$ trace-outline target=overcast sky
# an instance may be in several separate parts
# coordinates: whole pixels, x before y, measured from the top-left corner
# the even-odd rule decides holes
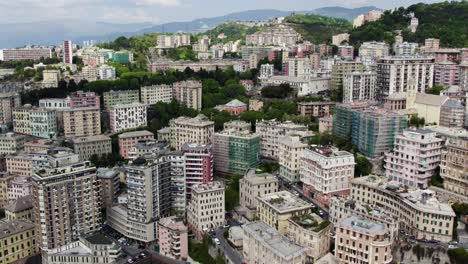
[[[418,1],[412,0],[0,0],[0,24],[11,23],[68,19],[84,19],[90,21],[100,21],[116,23],[147,22],[159,23],[177,21],[187,21],[196,18],[213,17],[239,11],[258,9],[303,10],[310,10],[321,7],[330,6],[357,7],[371,5],[386,9],[401,6],[405,6],[419,2],[433,3],[441,1],[433,0],[422,0]]]

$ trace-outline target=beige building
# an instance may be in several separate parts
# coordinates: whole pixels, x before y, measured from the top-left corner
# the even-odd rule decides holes
[[[255,169],[250,169],[247,173],[243,178],[239,180],[239,191],[240,205],[247,210],[247,215],[250,219],[253,217],[258,205],[257,197],[258,197],[272,193],[278,192],[279,189],[277,177],[271,174],[267,173],[257,173]]]
[[[172,100],[172,86],[163,84],[163,85],[142,86],[140,89],[141,97],[141,102],[149,105],[159,103],[157,102],[170,103]]]
[[[392,263],[392,247],[394,242],[394,238],[391,232],[381,223],[368,220],[367,219],[355,216],[349,216],[339,222],[336,226],[335,255],[339,259],[339,263],[350,263],[383,264]]]
[[[175,100],[188,107],[197,110],[202,110],[202,83],[198,81],[184,81],[182,82],[178,82],[173,84],[173,95]]]
[[[325,117],[319,118],[319,131],[320,133],[324,133],[324,132],[328,131],[329,134],[331,134],[333,130],[333,120],[332,116],[327,116],[329,117]]]
[[[293,194],[287,191],[280,191],[278,192],[264,195],[257,197],[258,201],[257,212],[260,220],[266,223],[277,230],[282,234],[286,233],[288,225],[288,219],[295,215],[307,214],[312,212],[312,208],[310,204],[303,200],[297,197]]]
[[[98,69],[94,66],[84,66],[82,69],[82,74],[85,80],[90,81],[88,82],[96,81],[98,78]]]
[[[18,176],[32,176],[33,164],[33,160],[32,156],[25,153],[19,153],[15,155],[10,155],[6,156],[6,168],[7,172]]]
[[[389,182],[387,178],[373,175],[353,179],[351,185],[351,193],[350,198],[358,202],[372,206],[378,205],[385,211],[396,217],[400,222],[400,229],[404,230],[408,235],[413,235],[418,239],[436,240],[444,242],[448,242],[452,240],[452,234],[455,214],[450,205],[438,201],[434,192],[430,190],[412,189],[407,186],[394,182]]]
[[[32,195],[26,195],[28,196],[23,196],[9,202],[5,207],[5,216],[6,220],[11,221],[18,219],[25,219],[32,222],[34,221],[33,214],[33,206]]]
[[[26,140],[26,136],[18,134],[12,133],[7,133],[5,134],[0,134],[0,155],[3,154],[13,154],[24,149],[24,144]]]
[[[58,70],[45,70],[44,69],[43,74],[42,88],[57,88],[60,77],[60,71]]]
[[[286,181],[294,183],[299,181],[299,174],[300,170],[301,158],[305,149],[307,148],[308,144],[301,142],[301,135],[290,134],[280,138],[279,141],[278,155],[279,171],[279,176],[286,180]]]
[[[90,159],[92,155],[96,155],[99,157],[112,153],[112,149],[111,138],[107,136],[103,135],[96,135],[94,136],[81,137],[70,139],[73,145],[74,153],[79,155],[81,161],[85,161]]]
[[[14,178],[14,176],[8,172],[0,172],[0,208],[4,208],[5,206],[8,202],[8,187],[10,183]]]
[[[253,222],[243,225],[244,234],[243,241],[243,254],[245,263],[250,264],[293,264],[306,263],[306,255],[307,249],[294,243],[284,236],[279,233],[276,229],[260,221],[256,222]]]
[[[223,225],[225,220],[225,189],[222,183],[214,181],[206,184],[193,185],[191,192],[191,197],[187,209],[187,217],[188,227],[195,235],[196,239],[201,239],[203,234],[207,232],[211,229],[214,229]]]
[[[426,124],[433,124],[431,123],[439,124],[440,118],[441,108],[444,103],[450,98],[446,96],[433,95],[422,93],[416,93],[415,90],[416,87],[414,85],[410,85],[408,88],[406,104],[406,109],[415,109],[416,112],[419,118],[424,118]]]
[[[129,152],[135,145],[138,141],[145,140],[153,140],[155,135],[151,132],[144,130],[142,131],[136,131],[124,133],[118,135],[119,153],[123,158],[128,159],[129,157]]]
[[[63,111],[64,133],[65,137],[73,137],[92,136],[101,134],[101,120],[100,111],[98,107],[86,107],[82,108],[76,108],[68,109]]]
[[[249,111],[260,111],[262,108],[264,104],[262,101],[255,99],[250,99],[249,102]]]
[[[111,207],[116,200],[117,200],[117,196],[120,191],[120,174],[117,170],[113,169],[105,168],[98,168],[97,171],[97,177],[100,182],[101,186],[101,193],[102,207],[105,208]]]
[[[138,103],[140,102],[140,98],[139,91],[137,90],[123,90],[115,91],[111,90],[111,91],[103,93],[104,104],[104,108],[107,109],[116,105],[123,105],[127,104]]]
[[[467,179],[468,171],[468,137],[463,137],[461,138],[449,138],[446,150],[442,157],[442,161],[440,167],[440,174],[444,181],[444,189],[448,191],[468,197],[468,177]]]
[[[170,121],[170,125],[171,133],[170,143],[171,147],[180,150],[185,143],[194,143],[202,145],[211,144],[213,140],[214,132],[214,122],[211,121],[205,116],[201,114],[193,118],[187,117],[179,117]]]
[[[3,92],[5,93],[0,93],[0,124],[6,124],[11,125],[12,121],[13,121],[12,112],[14,108],[21,106],[21,100],[20,95],[16,92]]]
[[[309,117],[325,117],[330,115],[333,108],[336,104],[335,102],[302,102],[298,103],[298,111],[301,115]]]

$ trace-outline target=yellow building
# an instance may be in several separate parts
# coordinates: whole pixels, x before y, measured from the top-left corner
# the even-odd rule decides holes
[[[12,263],[18,260],[26,258],[36,254],[35,238],[34,233],[34,224],[26,220],[20,219],[8,222],[4,221],[0,221],[0,264],[7,264]]]
[[[24,219],[28,220],[32,222],[33,220],[33,210],[32,199],[33,201],[32,195],[27,195],[10,202],[5,208],[5,214],[6,218],[8,221],[12,221],[18,219]]]
[[[13,175],[12,175],[7,172],[0,172],[0,208],[2,208],[7,204],[8,200],[8,186],[10,181],[14,178]]]
[[[414,83],[409,85],[407,95],[406,105],[406,109],[414,109],[416,112],[419,118],[424,118],[426,124],[433,124],[431,123],[439,124],[440,117],[441,107],[449,98],[446,96],[433,95],[431,94],[417,93],[415,88]]]
[[[287,230],[288,225],[288,219],[294,216],[299,215],[308,214],[312,212],[312,208],[310,204],[289,192],[287,191],[281,191],[274,193],[269,194],[256,198],[258,199],[257,212],[260,219],[262,221],[279,231],[280,234],[285,234]]]

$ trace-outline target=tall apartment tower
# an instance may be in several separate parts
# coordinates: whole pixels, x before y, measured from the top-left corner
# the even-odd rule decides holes
[[[186,186],[187,196],[189,197],[193,186],[201,183],[206,184],[213,180],[214,161],[213,154],[213,148],[211,144],[203,145],[192,143],[187,143],[182,146],[182,151],[185,155],[186,165],[185,172],[186,170]]]
[[[72,64],[73,62],[73,52],[72,41],[70,40],[66,40],[64,41],[63,42],[63,62],[66,64]]]
[[[444,189],[454,193],[459,194],[466,197],[468,194],[468,180],[466,176],[468,173],[468,137],[462,138],[450,138],[447,147],[447,151],[443,154],[441,163],[440,168],[440,174],[444,181]]]
[[[178,82],[173,84],[173,95],[175,100],[188,107],[197,110],[201,110],[202,106],[202,83],[198,81],[184,81],[182,82]]]
[[[343,103],[348,103],[358,101],[375,101],[377,92],[376,89],[376,82],[377,76],[375,72],[357,72],[345,73],[343,79]]]
[[[100,185],[96,175],[96,168],[88,161],[84,162],[74,162],[56,167],[51,167],[37,171],[33,176],[33,197],[34,217],[36,224],[36,242],[39,248],[46,250],[66,245],[73,241],[78,240],[80,234],[92,233],[100,228],[101,222],[101,212]],[[75,158],[69,158],[74,161],[78,161],[78,154]],[[61,164],[58,160],[56,163]]]

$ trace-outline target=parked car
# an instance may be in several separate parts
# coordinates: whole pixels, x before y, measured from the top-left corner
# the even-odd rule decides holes
[[[214,241],[216,245],[220,245],[220,242],[218,238],[214,238]]]

